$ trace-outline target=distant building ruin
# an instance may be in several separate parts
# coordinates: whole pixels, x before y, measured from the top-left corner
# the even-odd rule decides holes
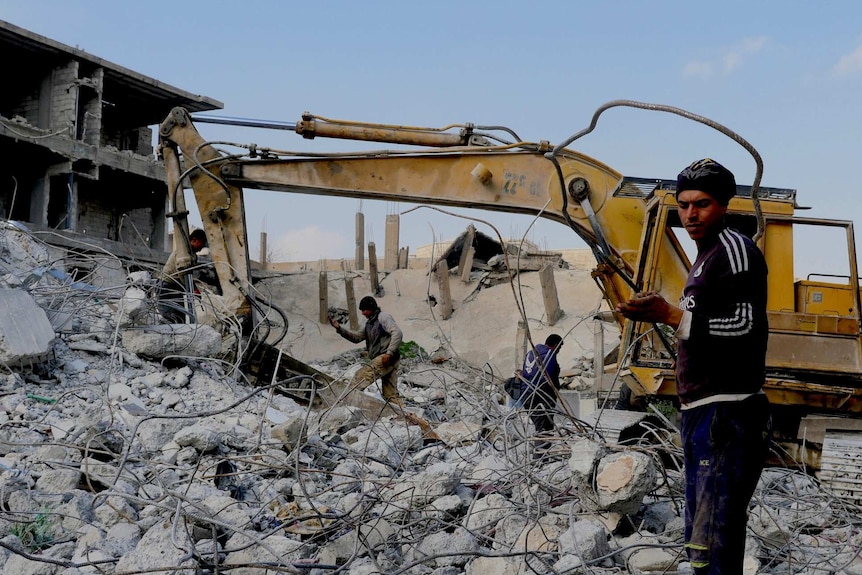
[[[74,247],[83,239],[114,254],[157,262],[168,250],[167,193],[163,163],[155,157],[152,126],[160,123],[175,106],[185,106],[191,113],[223,108],[222,102],[187,92],[0,20],[0,53],[5,72],[0,97],[0,204],[3,218],[24,222],[31,230],[57,232],[43,237],[53,244]]]

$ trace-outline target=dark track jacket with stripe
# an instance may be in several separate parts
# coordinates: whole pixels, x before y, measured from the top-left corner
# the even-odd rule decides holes
[[[760,392],[765,378],[765,352],[768,335],[768,327],[766,314],[767,268],[763,255],[751,239],[730,228],[723,228],[712,241],[700,246],[697,258],[692,267],[679,306],[692,313],[688,338],[678,340],[678,354],[676,368],[676,383],[678,396],[683,404],[720,394],[747,394]]]

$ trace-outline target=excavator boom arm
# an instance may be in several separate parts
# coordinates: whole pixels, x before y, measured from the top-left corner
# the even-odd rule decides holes
[[[630,280],[618,274],[632,275],[631,254],[637,253],[645,204],[641,197],[616,196],[624,178],[618,172],[589,157],[567,149],[550,159],[545,153],[547,146],[524,143],[495,146],[454,146],[443,148],[308,156],[269,150],[257,151],[258,157],[229,157],[219,153],[200,136],[185,110],[176,109],[161,126],[161,138],[175,143],[183,153],[222,285],[226,279],[247,295],[247,275],[240,271],[248,267],[245,221],[242,209],[242,188],[247,188],[469,208],[540,216],[568,225],[612,264],[612,272],[600,276],[611,305],[631,292]],[[388,127],[375,132],[380,138],[427,147],[428,135],[415,128]]]

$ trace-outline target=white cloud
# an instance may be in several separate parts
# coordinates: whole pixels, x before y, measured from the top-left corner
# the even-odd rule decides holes
[[[741,66],[747,57],[760,51],[768,42],[768,38],[764,36],[745,38],[724,50],[723,54],[719,55],[712,61],[693,61],[686,64],[683,70],[683,75],[698,77],[702,79],[708,79],[712,77],[717,69],[721,70],[722,75],[727,76]]]
[[[842,56],[832,69],[833,73],[838,76],[845,76],[857,73],[862,72],[862,44],[852,52],[846,55]]]
[[[729,74],[742,64],[744,57],[758,52],[767,44],[767,37],[760,37],[746,38],[728,49],[724,55],[723,59],[725,76]]]
[[[713,75],[714,71],[713,66],[709,62],[693,61],[686,64],[683,71],[684,75],[697,77],[703,79],[708,79]]]
[[[352,240],[342,235],[322,229],[316,226],[310,226],[305,228],[286,232],[278,236],[275,240],[268,243],[270,255],[273,261],[316,261],[320,259],[338,259],[352,256],[350,251],[353,246]]]

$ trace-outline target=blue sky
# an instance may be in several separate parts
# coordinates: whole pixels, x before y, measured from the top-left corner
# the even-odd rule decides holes
[[[796,188],[806,216],[862,221],[859,176],[862,133],[862,3],[778,1],[704,3],[673,1],[470,1],[254,2],[120,2],[72,0],[0,1],[2,19],[191,92],[204,94],[226,103],[221,115],[296,122],[304,110],[334,118],[398,124],[440,126],[456,122],[507,125],[528,140],[558,142],[587,126],[595,109],[609,100],[629,99],[678,106],[726,125],[754,145],[765,160],[763,185]],[[630,176],[671,178],[691,161],[708,155],[733,169],[739,183],[752,183],[755,163],[741,147],[707,127],[666,114],[617,108],[602,115],[597,129],[573,147]],[[353,256],[353,221],[360,201],[249,191],[247,211],[252,257],[256,257],[258,231],[267,230],[271,249],[279,259],[341,258]],[[341,150],[346,145],[336,141],[305,141],[293,134],[201,125],[203,136],[287,149]],[[401,244],[412,248],[459,234],[467,222],[422,209],[401,218]],[[837,255],[841,239],[798,240],[799,273],[839,273],[848,266]],[[527,237],[548,250],[583,246],[566,227],[548,222],[536,225]],[[384,215],[403,211],[412,205],[364,201],[366,239],[384,244]],[[510,237],[525,234],[530,218],[476,211]]]

